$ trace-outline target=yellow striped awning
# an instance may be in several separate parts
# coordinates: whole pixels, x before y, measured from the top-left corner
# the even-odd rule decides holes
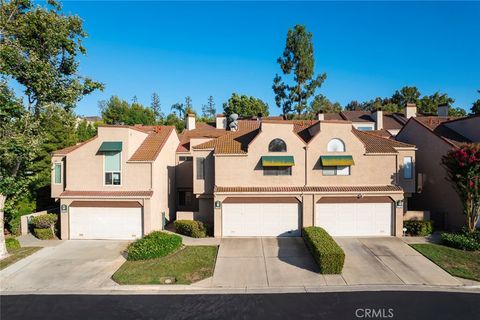
[[[322,156],[320,157],[322,166],[349,166],[354,165],[353,157],[349,155],[333,155],[329,156]]]
[[[294,166],[294,157],[292,156],[262,156],[261,159],[263,168],[264,167],[271,167],[290,166]]]

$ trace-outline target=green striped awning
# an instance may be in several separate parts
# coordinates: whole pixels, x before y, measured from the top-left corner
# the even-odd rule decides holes
[[[103,142],[100,147],[98,151],[101,152],[121,152],[122,150],[122,142],[120,141],[110,141],[108,142]]]
[[[322,166],[349,166],[354,165],[354,162],[352,156],[348,155],[333,155],[331,156],[322,156],[320,157]]]
[[[294,166],[294,157],[292,156],[262,156],[261,158],[262,162],[262,166],[267,167],[291,166]]]

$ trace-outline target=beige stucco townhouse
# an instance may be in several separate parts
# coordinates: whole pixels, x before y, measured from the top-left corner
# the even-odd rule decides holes
[[[429,210],[431,214],[431,219],[435,221],[436,225],[448,229],[457,229],[464,225],[465,219],[461,202],[455,190],[447,179],[446,170],[441,164],[441,158],[450,150],[456,148],[465,143],[480,143],[480,115],[455,119],[448,116],[448,106],[441,106],[438,116],[412,116],[397,136],[398,140],[416,145],[418,149],[416,166],[418,177],[418,189],[411,201],[411,208],[417,210]]]
[[[97,136],[83,143],[54,152],[52,156],[52,197],[60,201],[60,226],[62,239],[132,239],[139,238],[152,231],[162,229],[164,222],[174,218],[175,210],[174,198],[176,157],[175,153],[179,140],[174,127],[164,126],[154,127],[132,126],[99,126]]]
[[[227,131],[224,135],[193,147],[193,193],[198,198],[212,199],[209,211],[204,211],[199,219],[213,224],[215,236],[300,236],[302,227],[315,225],[323,227],[336,236],[402,236],[404,210],[404,202],[415,190],[415,146],[379,136],[375,133],[357,130],[348,120],[304,120],[292,121],[263,119],[255,121],[239,121],[237,131]],[[326,115],[318,115],[324,119]]]

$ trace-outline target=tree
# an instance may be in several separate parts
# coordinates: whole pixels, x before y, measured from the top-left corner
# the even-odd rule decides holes
[[[408,103],[414,103],[418,105],[419,99],[421,94],[417,88],[413,86],[412,87],[406,86],[405,86],[399,90],[395,91],[391,98],[391,103],[398,105],[401,108],[406,107],[404,106]]]
[[[76,138],[77,142],[82,142],[87,140],[95,136],[97,132],[97,127],[93,124],[89,123],[86,119],[82,119],[77,123],[76,132]]]
[[[281,108],[284,115],[296,110],[298,115],[304,111],[308,104],[308,99],[314,95],[317,88],[319,88],[326,79],[326,73],[318,75],[314,78],[314,56],[312,38],[312,34],[306,30],[305,26],[297,24],[294,28],[289,30],[287,34],[286,45],[282,57],[276,59],[281,68],[284,75],[289,75],[293,74],[293,85],[286,84],[278,74],[275,75],[272,88],[275,94],[275,100],[278,107]]]
[[[107,124],[118,124],[133,125],[137,124],[150,125],[154,125],[156,122],[154,111],[150,108],[145,107],[138,103],[129,104],[127,101],[123,100],[116,96],[112,96],[108,101],[99,101],[103,121]]]
[[[315,114],[319,112],[326,113],[337,113],[343,110],[339,102],[332,103],[328,98],[327,99],[324,95],[320,94],[316,96],[315,97],[311,103],[310,102],[309,111],[310,113]]]
[[[177,102],[171,106],[171,108],[177,117],[176,113],[178,112],[178,116],[180,119],[184,119],[185,118],[186,110],[184,104]]]
[[[474,232],[478,221],[480,208],[480,144],[467,144],[450,151],[442,158],[442,163],[447,170],[448,178],[454,187],[462,202],[463,206],[463,212],[466,217],[466,225],[469,232]]]
[[[158,94],[154,92],[152,95],[151,108],[155,116],[155,118],[157,122],[161,120],[164,116],[161,110],[161,105],[160,100]]]
[[[418,101],[417,106],[421,113],[430,114],[437,114],[438,106],[441,105],[446,104],[450,106],[454,103],[454,99],[449,97],[446,93],[435,92],[435,93],[429,96],[424,96]],[[448,108],[450,112],[456,112],[452,108]]]
[[[202,106],[202,116],[207,119],[214,119],[216,114],[216,110],[214,101],[213,96],[209,96],[207,103],[207,104]]]
[[[195,112],[193,108],[192,100],[190,96],[187,96],[185,99],[185,115],[190,114],[195,114]]]
[[[177,132],[181,132],[184,130],[185,126],[185,122],[182,118],[176,117],[178,116],[174,113],[171,113],[164,119],[162,124],[165,125],[172,125],[176,127]]]
[[[239,95],[233,92],[228,101],[223,104],[224,113],[228,116],[235,113],[244,118],[255,117],[259,115],[264,116],[269,116],[268,106],[266,103],[259,99],[252,96],[249,97],[245,95]]]
[[[472,105],[471,109],[469,110],[471,110],[471,114],[474,115],[479,115],[480,113],[480,99],[477,99]],[[478,91],[479,94],[480,92],[480,90],[476,90]]]
[[[363,110],[363,108],[362,104],[355,100],[354,99],[345,106],[345,110],[350,111],[358,111]]]
[[[83,29],[81,18],[75,15],[66,15],[62,13],[60,3],[54,0],[49,0],[46,5],[42,7],[31,0],[12,0],[8,2],[2,1],[0,9],[0,69],[4,75],[11,77],[24,87],[24,92],[28,100],[28,109],[33,109],[37,118],[46,106],[53,103],[69,108],[73,107],[82,97],[98,89],[103,90],[103,84],[78,74],[79,63],[76,58],[80,54],[86,54],[86,49],[80,44],[87,35]]]

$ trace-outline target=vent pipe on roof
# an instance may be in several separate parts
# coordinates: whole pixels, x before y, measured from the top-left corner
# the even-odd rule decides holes
[[[404,116],[408,119],[412,117],[416,117],[417,109],[417,107],[415,103],[407,103],[405,107]]]
[[[219,115],[216,115],[216,128],[219,129],[226,129],[227,127],[227,120],[225,116],[226,115],[221,114],[217,114]]]
[[[188,130],[194,130],[196,125],[196,118],[195,114],[189,114],[187,115],[186,128]]]
[[[448,117],[449,109],[449,105],[447,104],[439,104],[437,110],[437,115],[440,117]]]
[[[375,122],[376,130],[380,130],[383,129],[383,112],[380,108],[373,112],[372,116]]]
[[[322,110],[321,109],[318,113],[317,111],[316,118],[316,119],[320,121],[324,120],[324,114]]]

